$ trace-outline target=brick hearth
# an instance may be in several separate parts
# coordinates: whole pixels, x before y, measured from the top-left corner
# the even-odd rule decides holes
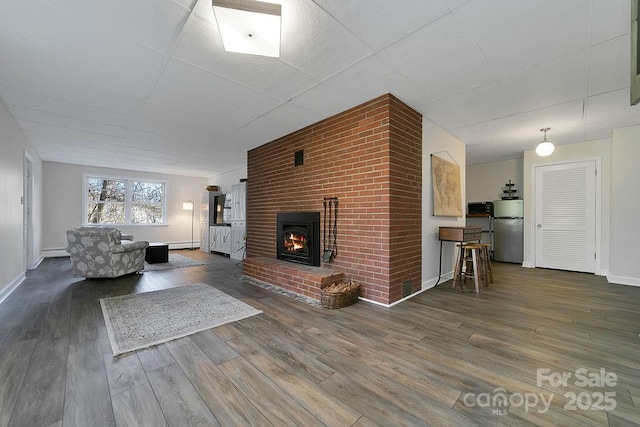
[[[266,269],[262,260],[262,270],[258,271],[252,258],[262,257],[276,260],[276,213],[281,212],[308,211],[323,212],[323,197],[338,197],[338,250],[335,259],[322,267],[345,272],[362,285],[362,297],[387,304],[402,299],[403,283],[408,283],[412,293],[421,288],[422,118],[420,114],[391,95],[387,94],[250,151],[248,155],[247,210],[247,257],[245,272],[247,276],[315,298],[319,298],[319,289],[310,290],[307,283],[293,275],[278,269]],[[304,149],[304,164],[294,167],[294,153]]]
[[[318,300],[320,300],[320,290],[326,284],[337,281],[341,281],[343,277],[342,272],[337,272],[330,268],[316,267],[302,265],[267,257],[254,257],[246,259],[243,263],[244,273],[249,277],[266,283],[273,284],[275,278],[277,278],[277,285],[287,290]]]

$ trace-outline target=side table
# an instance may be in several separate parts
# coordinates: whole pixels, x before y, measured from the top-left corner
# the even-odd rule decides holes
[[[149,243],[149,245],[146,249],[145,256],[145,261],[150,264],[160,263],[164,263],[168,262],[169,244],[160,242],[156,242],[154,243]]]

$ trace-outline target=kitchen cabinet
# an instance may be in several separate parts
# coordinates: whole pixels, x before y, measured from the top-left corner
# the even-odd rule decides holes
[[[241,183],[232,186],[231,195],[232,204],[231,213],[231,221],[246,221],[246,183]]]
[[[212,252],[216,252],[224,254],[229,255],[231,251],[231,228],[227,226],[210,226],[210,249]]]

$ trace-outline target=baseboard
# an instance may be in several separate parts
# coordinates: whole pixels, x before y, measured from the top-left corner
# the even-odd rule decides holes
[[[522,263],[522,267],[527,268],[534,268],[536,267],[534,262],[528,261],[526,261]]]
[[[625,285],[633,286],[637,286],[640,287],[640,279],[638,278],[634,278],[619,276],[612,275],[607,273],[606,278],[609,283]]]
[[[185,242],[172,242],[174,243],[169,243],[169,248],[170,250],[179,249],[190,249],[193,247],[192,246],[191,242],[183,243]],[[199,242],[197,245],[194,241],[194,244],[193,249],[195,250],[199,250]]]
[[[42,258],[63,257],[68,257],[69,255],[64,248],[44,248],[42,252]]]
[[[390,304],[386,304],[363,297],[359,297],[359,300],[369,303],[387,308],[389,308],[401,303],[414,297],[426,291],[435,287],[438,282],[438,278],[434,278],[427,281],[422,282],[420,290]],[[439,281],[439,285],[453,278],[453,272],[449,272],[442,275]]]
[[[439,285],[453,278],[453,271],[451,271],[441,275],[439,279],[437,277],[426,281],[422,282],[422,291],[430,289],[436,286],[436,284]]]
[[[0,292],[0,303],[2,303],[26,278],[25,274],[26,273],[22,272],[15,278],[4,287]]]
[[[43,250],[41,258],[64,257],[68,257],[69,255],[64,248],[45,248]],[[191,242],[169,242],[169,250],[184,249],[191,249]],[[199,243],[193,246],[194,250],[199,249]]]
[[[42,254],[32,265],[29,269],[29,270],[33,270],[37,268],[43,261],[44,260],[44,256]]]

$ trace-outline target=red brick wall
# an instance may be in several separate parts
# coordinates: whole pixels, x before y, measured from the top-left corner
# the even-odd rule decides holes
[[[361,284],[363,297],[387,304],[401,299],[402,282],[411,281],[413,292],[421,288],[421,262],[422,132],[421,115],[388,94],[252,150],[248,154],[247,211],[247,257],[276,257],[276,212],[323,211],[323,197],[338,197],[338,252],[332,263],[323,266],[344,271]],[[304,165],[294,167],[294,152],[304,149]]]

